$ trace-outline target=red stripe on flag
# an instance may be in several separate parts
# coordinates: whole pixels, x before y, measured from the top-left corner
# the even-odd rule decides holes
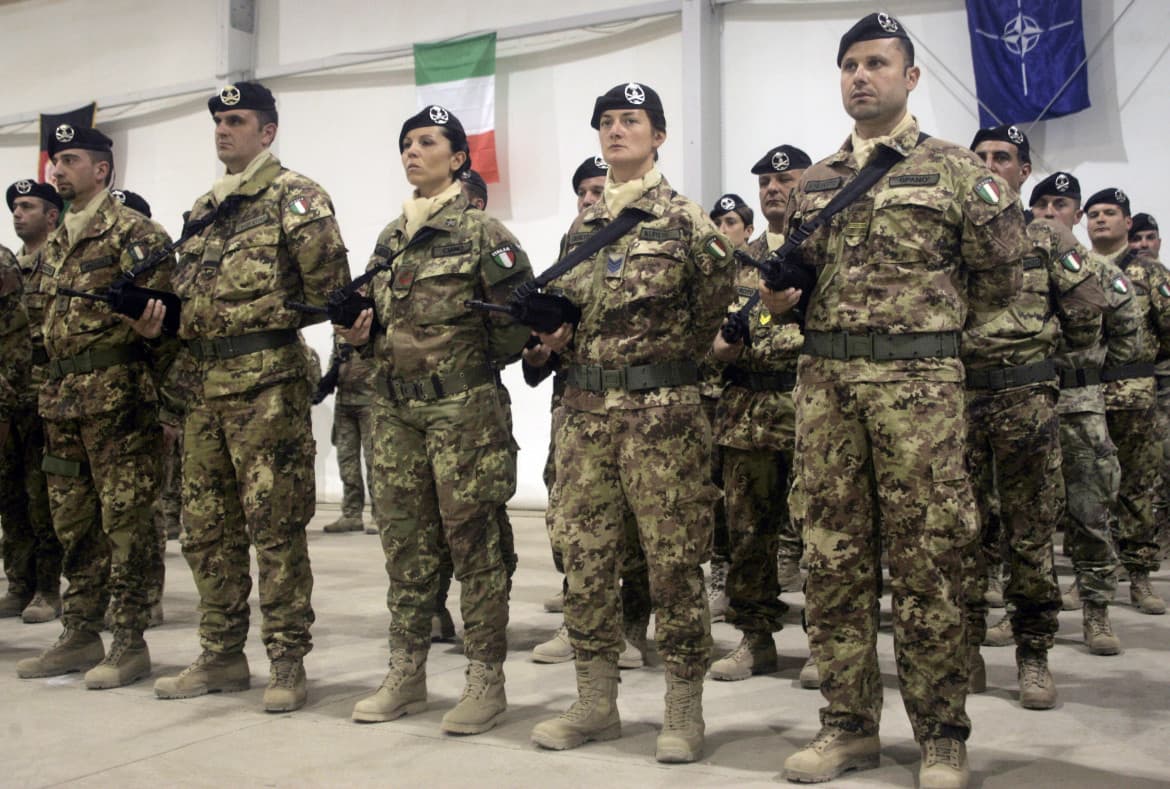
[[[488,132],[467,136],[471,156],[472,168],[479,173],[486,183],[498,183],[500,179],[496,153],[494,130]]]
[[[39,153],[39,159],[37,173],[38,181],[43,182],[41,183],[47,182],[47,170],[49,166],[49,157],[47,151],[41,150]]]

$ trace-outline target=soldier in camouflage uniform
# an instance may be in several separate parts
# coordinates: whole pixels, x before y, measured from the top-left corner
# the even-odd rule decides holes
[[[5,198],[13,214],[14,228],[23,243],[16,256],[24,287],[23,301],[27,311],[32,346],[31,371],[19,408],[12,414],[8,442],[4,444],[0,485],[0,518],[3,524],[4,569],[8,579],[8,591],[0,601],[0,617],[19,616],[28,624],[52,621],[61,614],[60,580],[63,551],[52,525],[45,474],[41,468],[44,451],[44,426],[37,410],[37,394],[44,379],[44,365],[48,359],[42,336],[44,297],[37,286],[40,249],[56,225],[63,202],[53,186],[22,179],[9,186]]]
[[[442,717],[443,732],[474,735],[494,727],[506,708],[502,663],[506,656],[507,578],[498,513],[516,489],[516,445],[510,432],[510,416],[498,377],[498,367],[518,358],[530,331],[523,325],[468,309],[463,301],[475,298],[502,303],[513,289],[532,278],[527,256],[503,224],[467,204],[458,175],[471,165],[466,136],[459,121],[443,107],[431,105],[406,121],[398,138],[403,166],[416,194],[379,236],[369,267],[380,272],[368,283],[376,309],[365,311],[351,329],[334,328],[340,336],[373,359],[375,370],[374,431],[374,492],[388,577],[390,668],[377,692],[356,704],[351,717],[360,722],[386,721],[426,709],[426,669],[440,566],[439,534],[445,538],[460,586],[466,657],[466,686],[459,703]],[[374,318],[384,330],[370,336]]]
[[[178,676],[158,679],[154,691],[159,698],[185,698],[210,692],[244,690],[251,682],[244,649],[249,623],[249,542],[256,548],[263,640],[271,665],[263,703],[266,712],[299,710],[308,697],[302,657],[311,649],[312,579],[305,529],[315,510],[314,446],[310,418],[310,371],[299,329],[324,318],[289,309],[288,300],[323,306],[329,293],[350,281],[346,253],[329,197],[318,184],[284,167],[268,149],[277,133],[278,116],[272,92],[257,82],[230,84],[209,99],[218,156],[228,171],[193,205],[188,222],[208,222],[180,248],[175,290],[183,300],[179,331],[196,369],[183,426],[183,552],[200,593],[200,656]],[[149,334],[159,331],[161,306],[142,329]]]
[[[1120,474],[1116,450],[1106,423],[1102,367],[1118,369],[1132,364],[1141,352],[1142,318],[1128,279],[1112,263],[1090,254],[1082,262],[1098,278],[1106,298],[1101,342],[1076,351],[1061,347],[1055,359],[1059,372],[1061,389],[1057,407],[1060,422],[1061,468],[1066,490],[1066,513],[1064,521],[1064,546],[1073,563],[1077,579],[1073,588],[1076,600],[1063,608],[1083,607],[1085,642],[1093,654],[1118,654],[1121,644],[1111,630],[1106,607],[1114,595],[1117,553],[1109,525],[1110,511],[1117,499]],[[1058,170],[1035,187],[1028,201],[1034,216],[1072,229],[1082,216],[1080,184],[1072,174]]]
[[[373,395],[371,364],[347,344],[338,341],[334,343],[329,365],[329,370],[337,369],[337,384],[331,440],[337,451],[337,461],[343,488],[342,515],[336,521],[325,526],[323,531],[330,533],[361,531],[365,528],[363,514],[367,481],[363,481],[362,460],[364,455],[366,471],[365,476],[371,486],[373,477],[372,426],[371,404]]]
[[[578,699],[566,712],[533,728],[532,741],[545,748],[564,749],[621,736],[617,697],[617,661],[622,643],[617,554],[627,516],[632,512],[648,564],[658,649],[666,666],[666,709],[655,756],[661,762],[688,762],[699,758],[703,746],[702,685],[711,643],[701,564],[709,551],[717,489],[710,482],[710,427],[700,404],[699,368],[733,295],[731,247],[698,205],[672,190],[653,162],[667,134],[659,95],[643,84],[618,85],[596,100],[591,125],[598,130],[602,153],[610,167],[603,199],[583,212],[570,227],[563,253],[580,245],[631,206],[651,215],[554,283],[583,312],[580,322],[540,336],[542,343],[561,354],[566,385],[556,435],[556,472],[560,513],[557,518],[569,581],[564,613],[575,652]]]
[[[1085,214],[1094,256],[1115,264],[1128,277],[1144,321],[1142,352],[1134,364],[1119,368],[1105,368],[1105,406],[1110,435],[1117,447],[1121,476],[1117,506],[1110,527],[1116,539],[1120,563],[1130,575],[1130,600],[1143,614],[1165,614],[1165,603],[1152,589],[1149,574],[1159,568],[1153,500],[1161,483],[1160,472],[1164,422],[1158,415],[1154,362],[1166,363],[1170,356],[1170,275],[1162,265],[1128,248],[1128,232],[1131,222],[1128,198],[1121,189],[1109,188],[1095,193],[1085,204]]]
[[[737,298],[728,311],[740,312],[750,300],[756,302],[745,315],[750,342],[727,343],[720,332],[714,339],[714,358],[728,365],[722,373],[726,383],[713,426],[714,441],[723,449],[724,490],[731,549],[731,565],[728,575],[730,606],[727,619],[744,634],[739,647],[711,665],[711,677],[722,680],[738,680],[777,670],[777,655],[772,633],[781,630],[781,617],[788,607],[779,600],[778,556],[781,532],[788,542],[783,560],[799,574],[800,539],[792,546],[793,528],[787,507],[795,427],[792,393],[796,380],[795,368],[803,337],[796,317],[774,318],[758,300],[759,270],[745,265],[737,268]],[[751,170],[760,178],[763,205],[784,215],[788,196],[811,161],[806,152],[787,144],[769,150]],[[710,215],[734,243],[736,211],[751,210],[735,197],[723,196]],[[757,259],[767,258],[774,235],[766,232],[747,246],[747,253]],[[774,188],[782,173],[790,178],[788,190]],[[770,200],[776,191],[784,200]]]
[[[965,743],[971,727],[965,709],[967,678],[960,552],[977,536],[978,525],[964,460],[963,367],[958,358],[960,330],[967,311],[1003,307],[1019,292],[1026,241],[1023,211],[1003,193],[1008,188],[964,148],[920,134],[906,100],[919,81],[912,45],[901,23],[883,12],[865,17],[843,36],[838,53],[842,101],[856,126],[840,150],[808,169],[789,202],[789,233],[813,218],[872,157],[896,152],[901,158],[875,185],[809,238],[802,248],[805,263],[792,266],[805,285],[776,291],[760,285],[765,304],[773,313],[786,314],[810,288],[796,391],[796,484],[789,501],[794,517],[804,524],[808,573],[805,589],[809,635],[828,705],[821,710],[821,729],[811,744],[785,760],[784,774],[791,781],[825,781],[846,770],[877,766],[882,693],[876,650],[879,553],[888,550],[896,660],[904,703],[923,756],[918,777],[921,786],[965,786],[968,779]]]
[[[16,668],[21,677],[51,676],[90,668],[85,677],[87,688],[117,688],[148,676],[151,658],[142,634],[148,623],[147,578],[153,535],[150,509],[157,492],[161,431],[158,420],[156,371],[161,376],[174,342],[145,342],[106,304],[60,293],[61,288],[98,294],[170,242],[165,233],[141,215],[116,202],[106,189],[113,169],[112,143],[101,131],[62,125],[56,128],[49,152],[55,162],[58,191],[72,203],[61,227],[51,235],[41,251],[39,291],[45,296],[43,334],[49,360],[38,406],[45,421],[46,445],[44,460],[54,527],[64,550],[64,572],[69,584],[64,600],[63,633],[55,645],[37,657],[21,661]],[[169,261],[138,278],[138,284],[169,291],[171,265]],[[100,636],[108,600],[111,607],[112,645],[105,654]]]
[[[0,244],[0,445],[7,445],[12,434],[13,420],[23,405],[30,375],[32,344],[27,312],[22,299],[22,276],[16,257],[8,248]]]
[[[1059,390],[1054,355],[1058,346],[1070,352],[1096,345],[1101,339],[1101,313],[1106,300],[1100,282],[1083,260],[1088,256],[1067,227],[1037,219],[1027,227],[1031,248],[1023,261],[1024,278],[1021,292],[1007,309],[970,310],[962,338],[962,357],[966,371],[968,431],[967,459],[982,525],[991,522],[992,502],[997,502],[1009,568],[1006,598],[1017,645],[1016,657],[1021,706],[1028,709],[1049,709],[1056,704],[1056,687],[1046,660],[1057,631],[1060,594],[1055,575],[1053,536],[1064,507],[1065,492],[1060,470],[1059,420],[1055,407]],[[980,129],[970,146],[989,168],[1009,185],[1014,199],[1031,172],[1029,139],[1015,125]],[[964,554],[971,692],[986,691],[986,671],[979,651],[986,629],[988,575],[982,540],[976,540]]]

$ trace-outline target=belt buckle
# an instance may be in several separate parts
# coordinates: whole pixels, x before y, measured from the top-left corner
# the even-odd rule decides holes
[[[838,333],[834,332],[829,334],[830,342],[830,358],[842,360],[846,360],[850,357],[848,356],[850,334],[846,331],[842,331]]]
[[[234,356],[235,346],[233,342],[233,337],[229,336],[220,339],[217,349],[217,356],[222,359],[230,358]]]
[[[602,390],[617,389],[626,389],[626,380],[625,369],[610,370],[600,369],[600,385]]]

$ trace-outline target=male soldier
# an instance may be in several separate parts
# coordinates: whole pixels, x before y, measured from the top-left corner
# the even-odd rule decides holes
[[[959,358],[959,333],[967,310],[1003,307],[1019,292],[1026,241],[1023,211],[1004,194],[1007,187],[964,148],[922,135],[906,103],[920,76],[904,26],[886,13],[865,16],[841,38],[837,59],[843,104],[856,126],[840,150],[808,169],[788,204],[788,232],[815,217],[872,157],[893,165],[884,177],[802,245],[805,263],[784,268],[789,281],[759,290],[771,313],[786,314],[810,290],[796,392],[796,452],[800,465],[790,503],[794,519],[804,524],[808,573],[805,589],[811,653],[816,657],[827,707],[821,709],[821,733],[785,761],[785,777],[793,781],[826,781],[846,770],[877,766],[882,692],[876,650],[878,557],[883,547],[888,550],[894,617],[896,659],[904,702],[923,755],[918,780],[922,787],[967,785],[966,742],[971,726],[964,709],[967,683],[960,550],[978,534],[972,494],[964,463],[963,368]]]
[[[161,375],[173,343],[144,341],[108,304],[61,293],[62,288],[101,294],[170,242],[156,225],[112,198],[108,189],[113,170],[112,141],[99,131],[62,124],[55,131],[48,152],[54,161],[58,192],[71,204],[61,227],[49,237],[40,253],[41,290],[45,295],[43,334],[49,362],[39,397],[39,411],[45,422],[46,444],[44,460],[54,527],[64,549],[64,573],[69,583],[64,600],[64,632],[53,647],[16,665],[20,677],[54,676],[91,667],[84,678],[89,689],[119,687],[148,676],[152,663],[142,634],[148,623],[147,576],[152,540],[151,507],[158,491],[158,460],[161,450],[155,370]],[[169,291],[169,258],[136,278],[141,285]],[[100,636],[108,600],[113,642],[105,654]]]
[[[328,369],[336,374],[336,396],[331,440],[337,451],[337,462],[343,487],[342,516],[322,529],[327,533],[362,531],[365,527],[363,519],[366,485],[363,480],[362,459],[364,455],[367,480],[372,478],[372,417],[370,407],[373,394],[371,362],[355,352],[353,347],[335,338]]]
[[[0,244],[0,445],[7,444],[14,417],[24,405],[28,383],[32,346],[27,312],[21,299],[22,279],[17,259],[9,249]]]
[[[1106,414],[1110,435],[1117,447],[1121,476],[1118,498],[1111,530],[1117,537],[1118,558],[1130,577],[1130,600],[1143,614],[1165,614],[1165,603],[1151,588],[1149,574],[1159,569],[1153,501],[1160,479],[1162,432],[1163,422],[1157,416],[1156,386],[1153,362],[1165,362],[1170,354],[1170,276],[1160,264],[1130,249],[1127,236],[1131,225],[1129,199],[1121,189],[1107,188],[1092,195],[1084,205],[1093,256],[1113,263],[1128,277],[1144,320],[1143,349],[1135,364],[1104,369]]]
[[[488,191],[486,182],[480,174],[473,169],[468,169],[462,173],[460,177],[463,192],[471,206],[480,210],[485,210],[488,202]]]
[[[303,657],[311,648],[312,582],[305,529],[315,510],[314,456],[306,357],[297,330],[326,316],[302,314],[285,306],[289,300],[323,307],[328,294],[350,281],[346,253],[328,195],[316,183],[284,167],[269,150],[277,132],[278,114],[272,92],[257,82],[227,85],[207,101],[214,123],[217,155],[227,171],[193,206],[188,222],[211,221],[182,247],[175,279],[183,304],[178,331],[198,365],[198,379],[184,421],[184,552],[199,590],[201,655],[178,676],[159,679],[154,686],[159,698],[183,698],[214,692],[248,689],[251,676],[243,650],[249,624],[249,541],[256,547],[262,619],[261,634],[272,666],[263,704],[267,712],[298,710],[307,700]],[[138,328],[149,336],[159,332],[164,309],[155,304]]]
[[[1159,259],[1161,242],[1157,220],[1151,215],[1145,212],[1134,214],[1132,218],[1132,224],[1129,231],[1129,245],[1131,249],[1136,250],[1150,258]]]
[[[37,410],[37,394],[44,377],[44,365],[47,361],[42,334],[44,296],[39,290],[39,252],[56,224],[64,203],[52,186],[23,179],[10,185],[6,194],[7,203],[13,214],[14,230],[23,243],[16,256],[23,282],[23,297],[32,344],[32,369],[21,403],[10,419],[9,441],[4,445],[0,489],[0,518],[3,524],[4,569],[8,579],[8,592],[0,601],[0,617],[21,616],[25,623],[50,622],[61,614],[60,584],[62,548],[52,526],[45,475],[41,468],[44,451],[44,427]]]
[[[1006,596],[1017,646],[1016,658],[1021,705],[1028,709],[1050,709],[1056,703],[1056,687],[1046,661],[1057,631],[1060,600],[1053,561],[1053,535],[1064,506],[1065,492],[1060,470],[1059,420],[1055,407],[1059,390],[1054,355],[1062,338],[1064,350],[1073,351],[1095,345],[1101,338],[1101,312],[1106,300],[1099,280],[1083,261],[1087,255],[1069,228],[1040,219],[1027,226],[1031,247],[1023,262],[1023,288],[1007,309],[970,310],[962,339],[962,357],[966,371],[968,434],[967,458],[982,527],[990,523],[992,504],[998,500],[1009,568]],[[1015,199],[1031,171],[1029,140],[1017,126],[1005,125],[978,130],[970,147],[1011,189],[1010,198]],[[986,673],[979,647],[986,629],[988,575],[983,541],[975,540],[964,554],[971,692],[986,691]],[[992,559],[998,564],[1000,553],[997,538]]]
[[[1106,607],[1115,594],[1117,558],[1115,541],[1110,532],[1110,512],[1117,499],[1120,474],[1117,453],[1106,422],[1102,367],[1119,368],[1133,363],[1141,351],[1143,317],[1133,296],[1133,286],[1115,265],[1090,254],[1082,262],[1094,272],[1106,296],[1102,340],[1091,347],[1075,351],[1062,348],[1055,358],[1059,370],[1061,390],[1057,406],[1060,422],[1061,468],[1067,494],[1064,534],[1065,549],[1073,561],[1076,578],[1070,591],[1063,596],[1062,607],[1067,610],[1083,607],[1084,640],[1092,654],[1111,655],[1119,653],[1121,644],[1112,631]],[[1028,200],[1034,216],[1072,229],[1082,219],[1080,183],[1071,173],[1058,170],[1035,187]],[[993,631],[988,631],[989,642],[1000,644],[1000,639],[992,641]],[[1009,623],[1006,643],[1012,642]]]

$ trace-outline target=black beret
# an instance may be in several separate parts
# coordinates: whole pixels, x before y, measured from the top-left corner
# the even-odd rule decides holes
[[[709,217],[714,221],[726,214],[732,212],[736,212],[746,224],[750,223],[754,213],[740,195],[728,193],[719,197],[715,202],[713,207],[709,213]]]
[[[1002,125],[1000,126],[980,129],[975,135],[970,147],[973,152],[981,142],[988,140],[1010,143],[1016,146],[1019,160],[1024,163],[1030,163],[1030,143],[1026,135],[1015,125]]]
[[[112,140],[96,128],[76,127],[69,124],[60,124],[54,131],[50,139],[47,152],[50,159],[63,150],[76,149],[89,150],[101,152],[112,152]]]
[[[488,188],[486,183],[480,174],[476,170],[468,169],[462,172],[460,176],[462,183],[483,199],[486,208],[488,198]]]
[[[771,149],[757,162],[752,166],[751,173],[759,175],[792,170],[802,170],[811,166],[812,162],[807,153],[797,147],[789,145],[781,145]]]
[[[1138,233],[1145,231],[1159,231],[1158,223],[1154,217],[1147,213],[1142,212],[1132,215],[1132,225],[1129,234],[1131,239],[1135,238]]]
[[[115,189],[111,191],[111,197],[128,208],[132,209],[145,216],[150,218],[152,215],[149,203],[140,195],[129,190],[121,189]]]
[[[26,179],[15,182],[8,187],[6,194],[8,208],[13,211],[16,198],[28,196],[39,198],[51,204],[60,211],[64,209],[64,202],[54,187],[46,183],[41,183]]]
[[[1123,215],[1130,216],[1131,212],[1129,198],[1121,189],[1110,187],[1099,191],[1093,194],[1085,203],[1083,208],[1086,212],[1091,209],[1094,205],[1102,204],[1117,205],[1122,211]]]
[[[657,92],[648,86],[633,81],[615,86],[596,99],[591,121],[592,128],[599,129],[601,116],[605,111],[624,109],[641,109],[646,111],[653,127],[664,131],[666,127],[663,105]]]
[[[461,177],[463,172],[471,169],[471,156],[465,131],[459,119],[445,108],[439,105],[428,105],[405,121],[401,128],[399,136],[399,147],[401,153],[405,148],[403,141],[407,133],[415,129],[433,126],[439,126],[446,130],[446,136],[449,141],[453,152],[461,151],[467,154],[467,160],[456,176]]]
[[[607,176],[609,166],[601,156],[594,156],[586,159],[581,163],[575,171],[572,177],[572,183],[573,193],[576,194],[581,182],[590,178]]]
[[[876,39],[895,38],[903,39],[909,49],[911,60],[914,52],[913,45],[903,25],[895,18],[887,13],[881,12],[868,15],[860,20],[841,37],[836,63],[839,69],[847,51],[854,43]]]
[[[207,100],[210,114],[232,110],[240,110],[244,109],[276,113],[276,105],[274,97],[270,90],[258,82],[245,81],[226,85],[219,91]]]
[[[1079,201],[1082,196],[1079,180],[1073,174],[1063,171],[1057,171],[1043,180],[1033,188],[1029,200],[1029,205],[1035,205],[1040,198],[1048,196],[1061,197],[1068,197]]]

